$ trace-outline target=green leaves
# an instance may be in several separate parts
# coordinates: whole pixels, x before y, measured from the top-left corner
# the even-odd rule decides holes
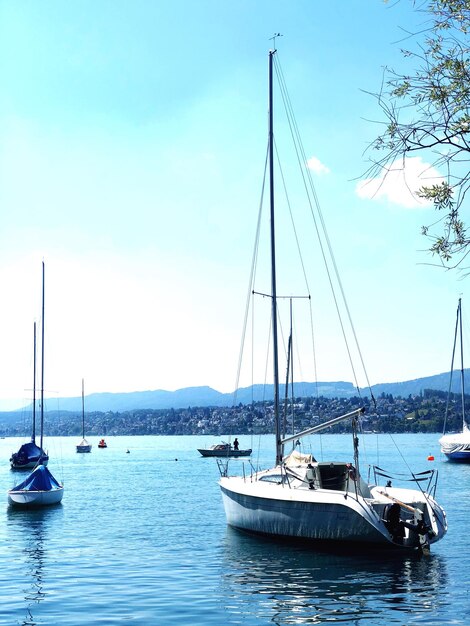
[[[433,157],[431,165],[445,173],[447,181],[438,184],[422,187],[418,195],[433,203],[436,210],[446,214],[431,225],[422,227],[422,233],[431,240],[430,252],[437,255],[448,265],[451,260],[456,267],[467,253],[466,249],[470,242],[467,238],[464,221],[460,216],[470,184],[470,171],[468,165],[470,161],[470,42],[468,37],[470,26],[470,0],[429,0],[427,4],[414,2],[416,10],[425,13],[424,23],[430,24],[428,29],[415,35],[416,46],[401,52],[408,63],[414,65],[411,72],[403,75],[387,68],[381,92],[375,95],[386,119],[382,132],[370,146],[385,153],[369,170],[369,174],[380,174],[398,159],[408,157],[411,152],[422,153],[425,158]]]

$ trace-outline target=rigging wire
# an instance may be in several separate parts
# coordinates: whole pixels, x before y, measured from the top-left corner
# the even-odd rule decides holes
[[[340,302],[337,293],[338,288],[344,306],[360,360],[373,402],[375,402],[354,326],[329,237],[310,170],[306,166],[307,160],[277,54],[274,58],[274,63],[280,87],[289,126],[307,198],[327,276],[337,313],[357,392],[361,396],[356,370],[341,312]],[[268,144],[264,166],[264,172],[250,275],[239,355],[235,388],[232,405],[236,405],[246,338],[249,310],[251,305],[254,314],[254,288],[260,241],[261,219],[266,185],[269,154]],[[274,141],[275,153],[288,208],[307,293],[310,307],[310,317],[311,337],[313,353],[313,364],[317,406],[320,410],[317,364],[311,295],[298,235],[284,175],[280,162],[277,146]],[[268,346],[265,368],[265,391],[263,395],[263,403],[265,398],[269,352]],[[254,365],[252,351],[252,386],[253,388]],[[337,286],[335,286],[333,275],[336,279]],[[252,394],[252,407],[255,400]],[[254,331],[254,319],[251,326]]]
[[[303,274],[307,292],[310,298],[310,289],[305,268],[303,257],[295,223],[293,215],[292,208],[287,188],[283,170],[280,160],[275,139],[274,142],[274,147],[279,170],[288,209],[298,252]]]
[[[256,263],[258,254],[263,203],[266,182],[269,150],[269,144],[266,153],[261,194],[259,205],[258,217],[252,259],[248,290],[246,300],[245,312],[239,354],[235,388],[233,400],[233,405],[236,405],[237,393],[239,385],[241,368],[246,335],[247,323],[256,271]]]
[[[307,159],[289,96],[279,59],[277,54],[274,58],[275,67],[286,112],[289,125],[293,139],[296,153],[308,199],[320,248],[331,289],[352,371],[358,393],[361,396],[358,380],[347,336],[342,319],[338,300],[325,250],[325,245],[328,250],[330,260],[345,309],[363,371],[371,397],[375,406],[375,400],[372,390],[350,311],[327,229],[310,170],[306,167]],[[317,212],[319,224],[313,210],[314,204]],[[321,234],[323,232],[324,244]]]

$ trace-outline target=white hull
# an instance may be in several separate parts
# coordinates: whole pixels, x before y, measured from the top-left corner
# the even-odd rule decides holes
[[[390,543],[378,527],[378,519],[371,514],[365,516],[358,510],[358,503],[351,498],[345,499],[343,494],[329,494],[328,501],[321,492],[306,492],[302,498],[298,498],[296,494],[286,494],[284,499],[265,497],[256,486],[248,493],[241,493],[233,488],[235,479],[222,479],[220,483],[227,520],[230,525],[248,531],[268,535],[325,541],[338,540],[356,542]]]
[[[59,503],[62,499],[64,490],[62,486],[60,489],[55,489],[47,491],[32,491],[22,490],[14,491],[12,490],[8,492],[8,502],[10,505],[24,507],[37,507],[46,506]]]
[[[381,494],[377,488],[369,489],[369,497],[356,495],[354,485],[344,490],[298,488],[291,486],[267,482],[258,479],[260,474],[253,477],[221,477],[220,484],[227,521],[232,526],[249,532],[280,537],[329,542],[365,543],[397,548],[415,548],[424,543],[432,543],[441,538],[446,531],[445,514],[429,495],[425,500],[420,491],[386,488],[387,496]],[[403,541],[395,541],[383,520],[384,512],[392,497],[410,502],[424,513],[424,519],[432,531],[425,537],[412,530],[407,529]],[[431,502],[440,517],[438,522],[427,502]]]
[[[453,461],[470,462],[470,431],[465,427],[462,433],[460,433],[445,435],[439,440],[441,447],[441,452],[446,455],[448,459]]]
[[[92,444],[89,444],[87,440],[83,439],[76,447],[76,452],[79,453],[90,453],[92,448]]]

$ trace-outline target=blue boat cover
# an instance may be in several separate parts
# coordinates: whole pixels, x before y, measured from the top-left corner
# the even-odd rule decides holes
[[[22,490],[27,491],[49,491],[61,487],[61,486],[48,469],[44,466],[40,464],[28,477],[28,478],[18,485],[13,488],[12,491],[18,491]]]
[[[38,460],[41,456],[45,457],[47,456],[41,449],[37,444],[31,441],[22,445],[17,453],[12,453],[12,460],[16,463],[20,464],[25,464],[31,461]]]

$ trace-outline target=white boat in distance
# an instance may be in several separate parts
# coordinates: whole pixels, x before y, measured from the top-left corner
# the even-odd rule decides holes
[[[330,544],[369,544],[369,549],[390,548],[397,550],[420,549],[441,539],[447,531],[446,514],[434,497],[438,474],[431,470],[409,477],[415,481],[416,489],[411,489],[392,486],[393,477],[377,467],[372,468],[371,482],[366,482],[360,474],[358,430],[362,407],[298,433],[286,436],[280,417],[277,324],[278,320],[276,272],[273,165],[274,142],[273,127],[273,59],[276,51],[269,51],[269,146],[271,273],[271,323],[274,377],[274,412],[276,459],[274,468],[258,472],[253,468],[241,476],[228,475],[229,462],[219,462],[221,477],[219,483],[228,524],[244,531],[285,539],[290,538],[326,542]],[[352,457],[344,461],[319,462],[310,454],[304,454],[294,449],[288,456],[284,456],[284,445],[299,442],[305,436],[319,432],[345,420],[352,424]],[[384,478],[388,479],[383,487],[377,483]],[[250,293],[256,293],[252,284]],[[299,153],[305,154],[301,146]]]
[[[236,449],[229,443],[222,442],[222,443],[213,445],[209,448],[204,449],[198,449],[198,452],[204,457],[239,457],[250,456],[252,452],[252,449]]]
[[[465,392],[464,369],[463,346],[462,323],[462,311],[461,298],[459,298],[457,310],[457,315],[455,328],[453,349],[450,378],[448,396],[446,407],[444,422],[444,433],[439,442],[441,446],[441,452],[446,455],[447,459],[451,461],[462,462],[470,462],[470,430],[467,425],[465,414]],[[461,408],[462,428],[461,432],[448,434],[445,434],[449,410],[451,394],[454,359],[457,341],[459,336],[461,364],[460,376],[461,384]]]
[[[76,447],[76,453],[90,453],[92,448],[92,444],[87,441],[85,437],[85,422],[84,399],[84,381],[82,378],[82,440]]]

